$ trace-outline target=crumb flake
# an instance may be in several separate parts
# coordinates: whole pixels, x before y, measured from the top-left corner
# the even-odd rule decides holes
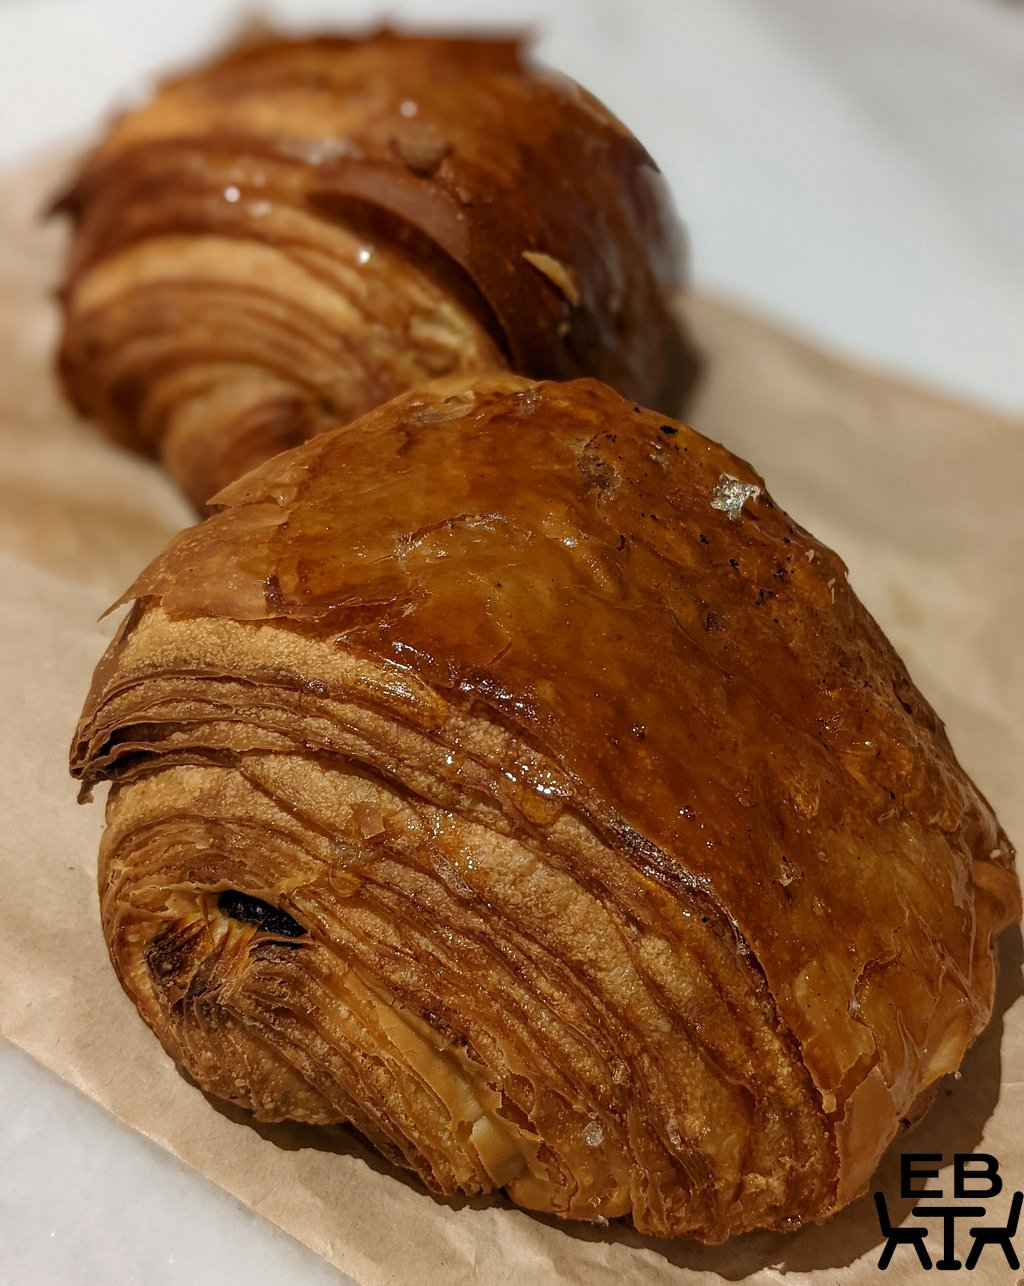
[[[584,1127],[583,1134],[584,1140],[588,1147],[595,1148],[600,1147],[604,1141],[604,1133],[602,1127],[595,1121],[591,1121]]]
[[[755,484],[745,482],[727,473],[721,473],[711,504],[712,508],[725,512],[730,520],[736,521],[740,518],[744,504],[749,500],[756,499],[761,493],[761,488]]]
[[[521,257],[533,267],[549,279],[572,306],[579,306],[581,299],[578,283],[572,268],[548,254],[537,251],[523,251]]]

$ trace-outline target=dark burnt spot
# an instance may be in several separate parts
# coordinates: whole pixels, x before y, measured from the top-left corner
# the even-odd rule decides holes
[[[672,436],[676,435],[679,430],[675,427],[667,424],[659,425],[660,432],[667,435]]]
[[[264,593],[266,605],[270,612],[281,612],[284,606],[284,601],[279,579],[276,573],[272,572],[264,582]]]
[[[186,924],[174,924],[166,928],[149,943],[144,954],[147,966],[154,979],[165,979],[187,972],[194,959],[204,927],[200,921]]]
[[[612,466],[594,455],[584,454],[579,459],[578,468],[580,473],[588,484],[600,493],[606,493],[615,489],[618,485],[618,475]]]
[[[462,1049],[468,1053],[468,1043],[464,1035],[452,1027],[447,1021],[434,1011],[426,1008],[419,1009],[414,1006],[410,1006],[422,1019],[426,1023],[444,1037],[450,1045]]]
[[[199,920],[185,923],[175,921],[165,926],[145,948],[144,957],[154,992],[162,1005],[169,1009],[178,1006],[191,989],[194,978],[202,971],[207,943],[206,922]]]

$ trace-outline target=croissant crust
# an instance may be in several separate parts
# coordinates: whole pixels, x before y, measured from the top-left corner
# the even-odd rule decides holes
[[[253,465],[432,377],[510,367],[537,378],[599,377],[633,398],[677,411],[697,364],[669,309],[681,281],[681,235],[660,174],[641,144],[599,102],[567,78],[530,65],[517,41],[399,35],[386,31],[363,39],[272,40],[233,54],[164,86],[148,105],[122,116],[59,205],[74,219],[59,367],[69,399],[123,443],[154,453],[198,504]]]
[[[270,1120],[349,1121],[438,1193],[505,1191],[519,1205],[575,1219],[630,1218],[641,1231],[716,1241],[748,1229],[822,1219],[860,1192],[899,1124],[943,1074],[953,1072],[993,1006],[992,935],[1021,911],[1011,849],[988,805],[957,764],[940,723],[849,586],[842,561],[782,513],[747,464],[684,426],[639,408],[593,380],[556,384],[501,375],[429,385],[266,464],[219,495],[215,516],[175,539],[127,593],[136,603],[96,673],[72,752],[83,785],[111,781],[100,874],[103,928],[122,983],[167,1050],[201,1086]]]

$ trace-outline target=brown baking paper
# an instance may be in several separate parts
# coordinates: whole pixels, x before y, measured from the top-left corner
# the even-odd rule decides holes
[[[115,982],[99,930],[94,864],[104,809],[77,806],[65,755],[91,672],[114,626],[96,619],[172,533],[192,519],[188,508],[154,467],[105,444],[63,407],[51,376],[62,231],[38,221],[65,168],[58,160],[0,180],[0,526],[2,761],[6,813],[0,853],[0,1030],[117,1115],[363,1283],[641,1283],[810,1281],[854,1286],[877,1281],[881,1237],[870,1199],[862,1199],[827,1225],[788,1235],[754,1234],[717,1248],[645,1239],[626,1229],[563,1225],[495,1203],[434,1200],[343,1130],[257,1126],[210,1102],[176,1072]],[[691,422],[754,461],[780,503],[848,560],[853,584],[898,646],[916,680],[947,721],[961,759],[993,801],[1012,837],[1024,834],[1024,802],[1016,788],[1024,776],[1024,615],[1020,570],[1024,563],[1024,426],[844,365],[718,302],[697,300],[690,313],[710,367]],[[964,1062],[962,1078],[943,1085],[932,1113],[902,1146],[918,1152],[990,1152],[999,1159],[1007,1188],[990,1203],[988,1222],[1004,1219],[1010,1189],[1024,1185],[1024,1006],[1020,999],[1020,936],[1015,929],[1003,938],[1001,990],[992,1024]],[[899,1191],[897,1143],[876,1178],[896,1219],[916,1223]],[[989,1248],[970,1282],[1008,1283],[1014,1279],[998,1248]],[[911,1250],[903,1246],[888,1272],[889,1283],[921,1279]]]

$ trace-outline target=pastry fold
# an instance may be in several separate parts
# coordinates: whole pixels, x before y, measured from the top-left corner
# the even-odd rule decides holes
[[[993,999],[993,934],[1021,911],[1011,849],[990,808],[956,762],[940,722],[848,585],[842,561],[779,510],[748,465],[681,424],[640,408],[593,380],[540,384],[507,374],[429,384],[267,463],[220,494],[212,518],[174,539],[125,596],[135,604],[97,671],[72,751],[83,790],[111,781],[99,872],[103,927],[119,979],[167,1050],[203,1088],[272,1121],[349,1122],[438,1193],[504,1191],[521,1206],[583,1220],[629,1217],[642,1232],[716,1240],[757,1227],[788,1228],[825,1217],[862,1191],[887,1143],[988,1021]]]
[[[669,310],[682,278],[681,234],[659,172],[642,146],[599,102],[567,78],[531,65],[517,41],[398,35],[384,30],[367,38],[276,39],[245,48],[162,87],[150,103],[120,117],[58,206],[74,217],[59,365],[68,398],[118,441],[156,455],[197,505],[257,463],[433,377],[508,368],[542,378],[598,377],[636,399],[677,413],[697,363]]]

